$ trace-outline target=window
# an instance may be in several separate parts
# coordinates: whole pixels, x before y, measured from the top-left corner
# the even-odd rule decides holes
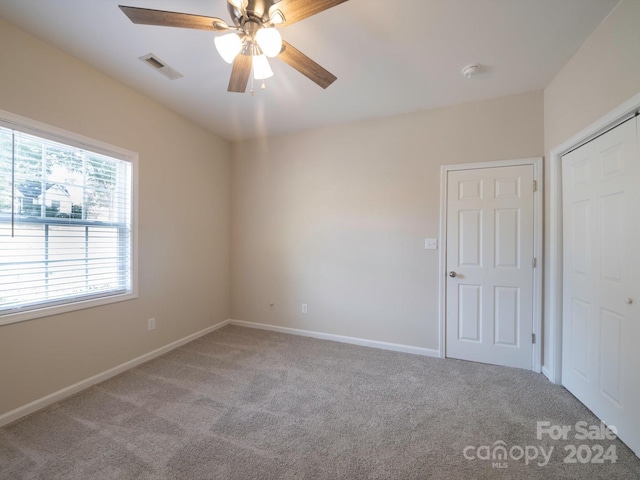
[[[133,206],[133,168],[137,159],[134,154],[18,117],[0,111],[0,324],[23,320],[135,297]]]

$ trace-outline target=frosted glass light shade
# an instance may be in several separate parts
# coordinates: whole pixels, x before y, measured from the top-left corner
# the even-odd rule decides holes
[[[260,48],[267,57],[275,57],[280,53],[282,46],[282,39],[280,33],[274,28],[260,28],[256,34],[256,40]]]
[[[273,76],[273,72],[270,67],[269,63],[265,55],[252,56],[253,61],[253,65],[254,79],[258,80],[262,80]]]
[[[242,41],[237,33],[231,33],[226,35],[215,37],[214,42],[218,52],[227,63],[232,63],[237,55],[239,54],[242,48]]]

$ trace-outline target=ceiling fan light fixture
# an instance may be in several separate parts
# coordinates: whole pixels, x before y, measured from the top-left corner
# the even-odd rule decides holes
[[[276,57],[282,51],[282,38],[278,30],[274,28],[260,28],[256,34],[256,41],[264,54],[268,57]]]
[[[269,78],[273,76],[273,72],[270,67],[269,63],[265,55],[257,55],[252,57],[253,63],[253,67],[254,79],[259,80],[263,80]]]
[[[231,64],[242,49],[243,43],[239,35],[235,33],[231,33],[229,34],[217,37],[214,40],[215,45],[218,52],[227,63]]]
[[[254,79],[261,81],[264,89],[264,79],[269,78],[274,74],[266,57],[276,57],[325,90],[337,77],[287,42],[283,41],[276,27],[292,24],[346,2],[346,0],[224,0],[232,22],[228,23],[220,18],[195,14],[119,5],[120,10],[135,24],[214,31],[226,35],[214,38],[216,49],[226,63],[233,64],[227,91],[231,92],[244,93],[253,70]]]

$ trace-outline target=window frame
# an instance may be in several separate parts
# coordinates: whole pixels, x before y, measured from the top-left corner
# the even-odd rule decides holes
[[[113,293],[100,297],[89,298],[82,300],[75,299],[67,303],[31,308],[22,312],[15,312],[0,314],[0,326],[104,305],[126,301],[138,298],[138,168],[139,154],[134,152],[56,127],[2,110],[0,110],[0,126],[16,130],[48,140],[126,161],[131,164],[131,201],[130,260],[131,290],[123,293]]]

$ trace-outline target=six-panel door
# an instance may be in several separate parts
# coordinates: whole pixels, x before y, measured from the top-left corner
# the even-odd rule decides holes
[[[528,369],[532,369],[534,219],[533,184],[534,176],[533,165],[516,166],[450,171],[448,175],[447,197],[446,357],[455,358]]]
[[[640,285],[640,189],[640,156],[638,152],[636,119],[632,119],[568,154],[562,160],[563,194],[563,336],[562,380],[564,385],[603,421],[618,428],[619,436],[638,454],[640,449],[640,310],[638,306]]]

